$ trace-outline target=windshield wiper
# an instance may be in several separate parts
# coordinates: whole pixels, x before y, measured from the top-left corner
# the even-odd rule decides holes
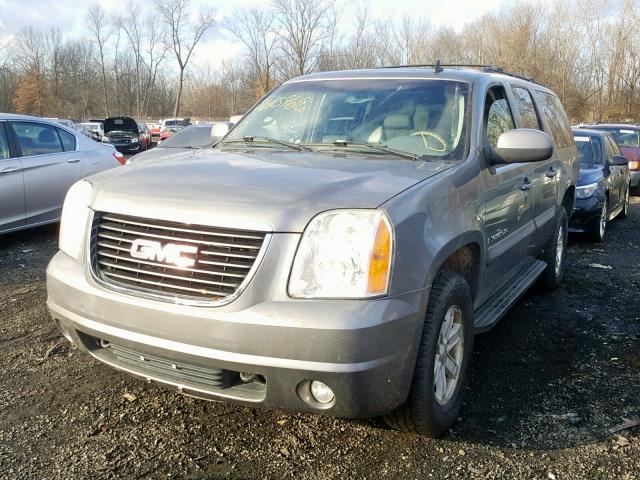
[[[301,145],[290,142],[285,141],[276,139],[270,137],[258,136],[245,136],[241,139],[234,139],[228,140],[221,142],[222,144],[241,143],[252,143],[256,142],[271,143],[283,146],[299,151],[308,151],[309,149]]]
[[[407,152],[396,150],[386,146],[377,144],[367,143],[351,142],[343,140],[337,140],[330,144],[326,143],[308,144],[303,144],[306,146],[333,146],[347,148],[352,147],[361,148],[363,147],[378,150],[382,152],[392,154],[397,156],[414,160],[422,160],[421,156]]]

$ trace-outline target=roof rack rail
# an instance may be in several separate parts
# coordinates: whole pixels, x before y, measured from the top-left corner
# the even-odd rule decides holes
[[[397,65],[377,67],[383,69],[418,68],[433,68],[436,73],[442,72],[444,68],[471,68],[478,69],[486,73],[498,73],[534,83],[543,86],[543,84],[530,77],[513,73],[505,70],[500,66],[485,64],[454,64],[456,63],[448,64],[442,63],[438,59],[435,64],[415,64]]]

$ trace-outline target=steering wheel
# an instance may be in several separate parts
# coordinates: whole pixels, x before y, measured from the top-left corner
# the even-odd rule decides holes
[[[438,152],[446,152],[448,148],[447,142],[443,137],[436,133],[431,131],[418,131],[410,134],[412,136],[420,136],[426,149]],[[438,145],[434,146],[429,145],[428,139],[430,138],[435,139],[441,146],[443,148],[438,148],[437,149]]]

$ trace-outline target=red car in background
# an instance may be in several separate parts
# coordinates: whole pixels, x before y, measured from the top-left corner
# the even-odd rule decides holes
[[[622,152],[629,162],[630,178],[630,186],[634,195],[640,195],[640,125],[620,124],[611,124],[597,123],[587,127],[590,129],[607,131],[612,135]]]

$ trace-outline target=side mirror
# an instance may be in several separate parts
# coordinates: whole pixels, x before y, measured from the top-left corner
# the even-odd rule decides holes
[[[609,165],[612,166],[628,166],[629,163],[625,156],[619,155],[614,155],[610,161],[609,160]]]
[[[549,159],[553,154],[554,143],[548,134],[539,130],[531,129],[515,129],[502,133],[498,139],[497,147],[494,148],[493,162],[497,164],[502,164],[543,161]]]
[[[229,131],[229,126],[225,123],[217,123],[213,125],[211,133],[211,137],[213,138],[217,138],[219,139],[225,136]]]

